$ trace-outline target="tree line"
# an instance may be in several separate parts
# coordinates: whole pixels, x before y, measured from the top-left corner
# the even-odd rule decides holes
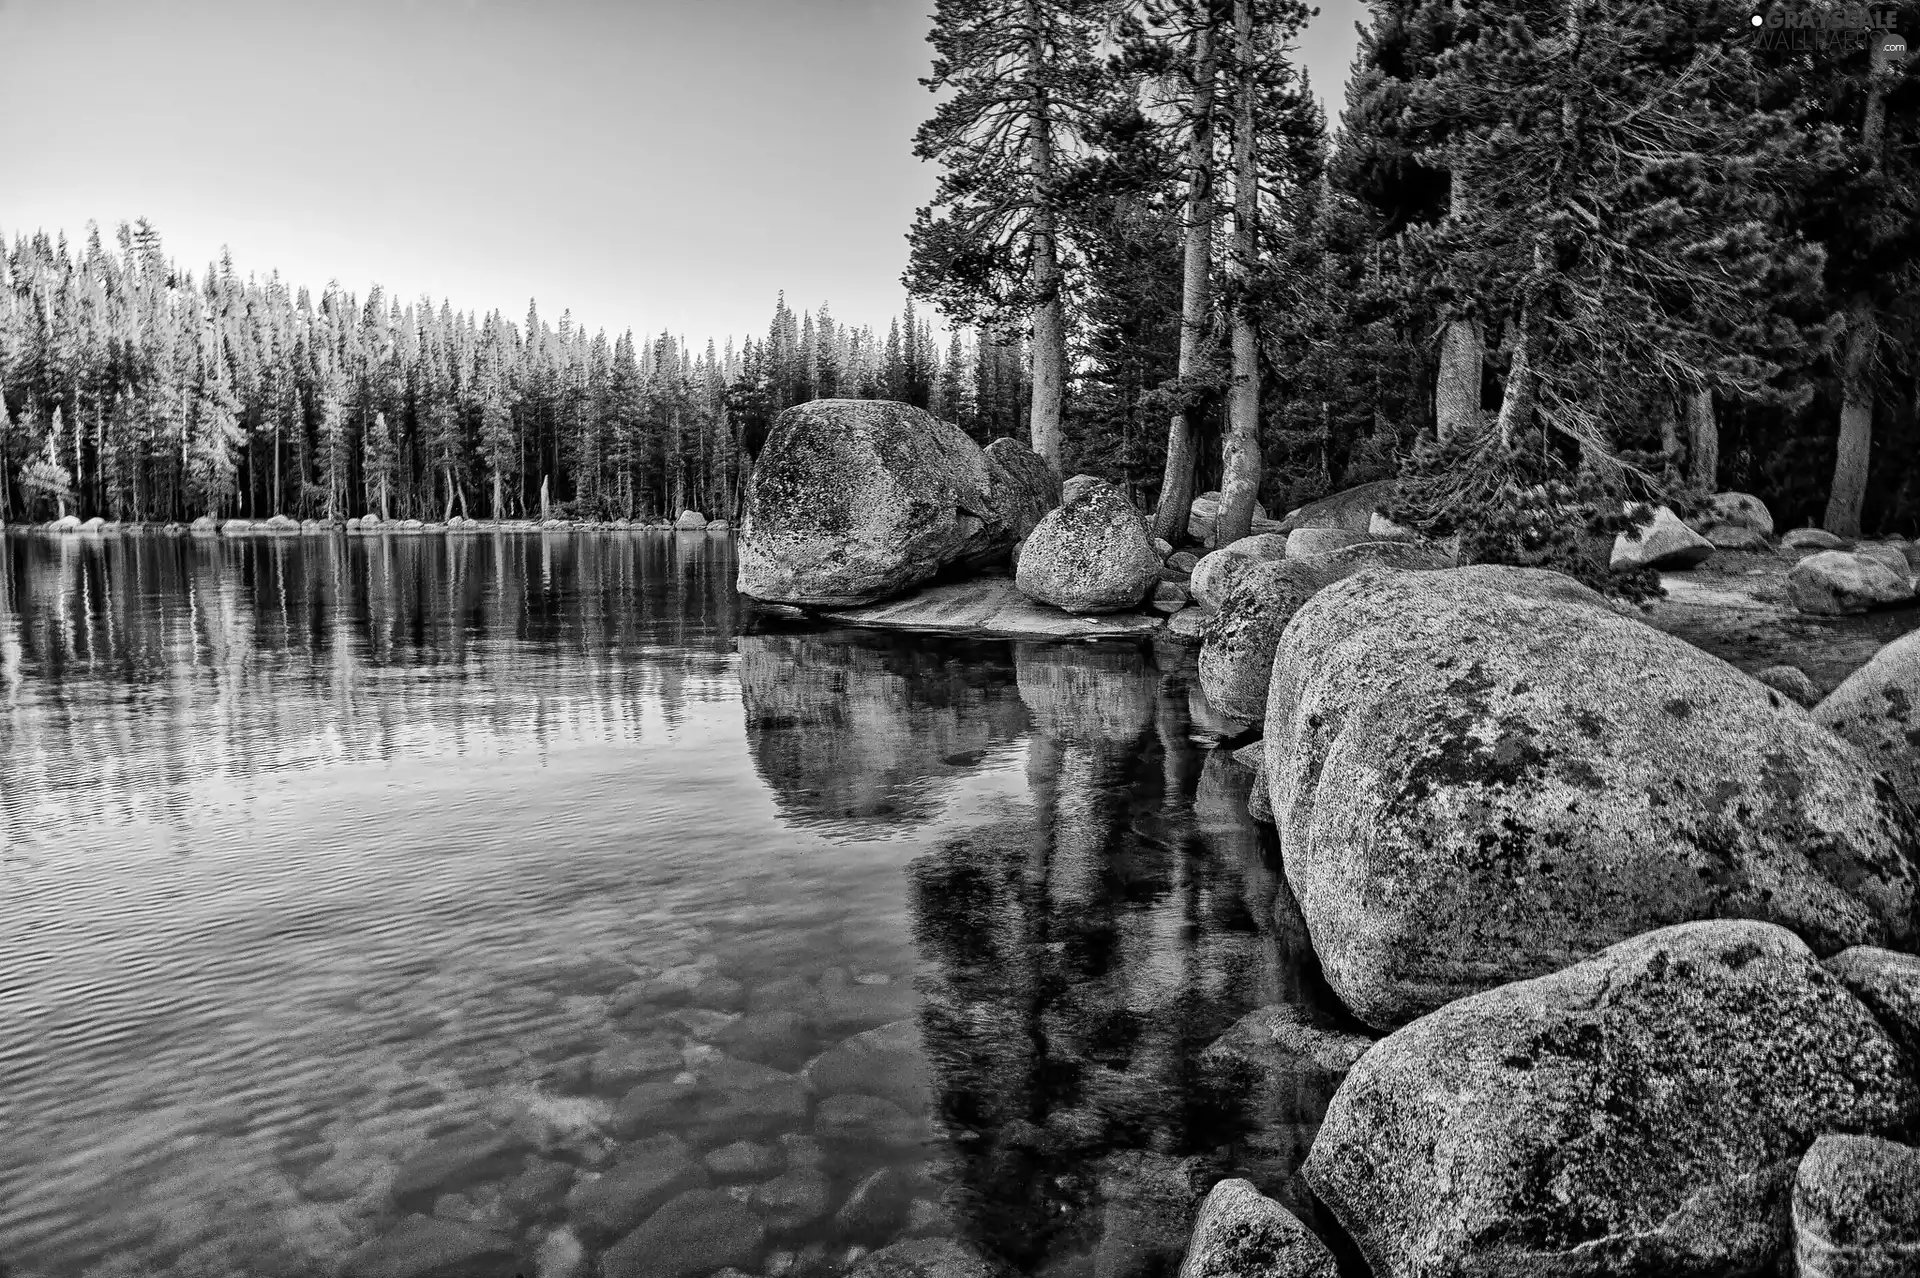
[[[911,303],[883,335],[836,320],[827,306],[797,314],[780,295],[766,336],[696,349],[666,331],[649,340],[589,331],[565,312],[552,324],[530,303],[524,321],[388,297],[376,284],[364,300],[332,283],[318,297],[273,275],[242,278],[228,254],[196,278],[166,256],[157,230],[144,221],[120,226],[112,249],[92,225],[77,252],[62,235],[19,236],[0,256],[0,523],[65,514],[137,521],[282,514],[333,519],[370,512],[391,518],[508,517],[542,514],[612,519],[669,517],[683,508],[736,514],[752,456],[777,411],[799,400],[831,396],[903,399],[937,411],[984,438],[1023,429],[1023,348],[956,332],[943,345]]]
[[[1058,466],[1106,473],[1154,507],[1156,532],[1177,537],[1196,488],[1223,489],[1223,538],[1245,532],[1256,498],[1283,509],[1348,484],[1399,474],[1399,516],[1431,531],[1477,530],[1483,554],[1547,558],[1619,515],[1622,497],[1687,501],[1730,485],[1757,492],[1790,524],[1817,518],[1839,534],[1920,526],[1915,334],[1920,310],[1920,64],[1880,56],[1875,34],[1920,28],[1920,4],[1779,0],[1756,7],[1705,0],[1622,6],[1587,0],[1376,0],[1360,38],[1338,130],[1330,130],[1292,51],[1310,13],[1294,0],[938,0],[929,85],[942,98],[916,137],[917,154],[942,166],[938,192],[910,229],[909,289],[969,323],[1028,335],[1031,441]]]

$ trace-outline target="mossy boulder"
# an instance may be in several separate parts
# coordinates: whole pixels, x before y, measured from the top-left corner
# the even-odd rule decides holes
[[[778,417],[752,474],[738,540],[738,589],[754,599],[812,607],[848,607],[901,594],[952,567],[978,567],[1006,559],[1043,486],[1011,445],[992,460],[958,428],[908,405],[886,401],[828,399],[794,406]],[[996,493],[1010,505],[1001,510]]]
[[[1457,1000],[1381,1041],[1359,1060],[1331,1104],[1303,1170],[1307,1182],[1344,1224],[1377,1274],[1563,1278],[1641,1274],[1685,1278],[1769,1272],[1791,1245],[1788,1207],[1795,1163],[1824,1132],[1899,1132],[1920,1116],[1920,1087],[1882,1028],[1791,933],[1767,923],[1720,920],[1679,925],[1630,939],[1568,969]]]
[[[1757,918],[1792,928],[1823,956],[1852,945],[1913,946],[1920,829],[1912,812],[1857,750],[1730,665],[1606,606],[1597,595],[1567,578],[1536,570],[1478,566],[1427,573],[1371,569],[1320,590],[1288,624],[1274,662],[1266,719],[1266,773],[1289,877],[1330,985],[1361,1019],[1381,1029],[1402,1024],[1465,994],[1562,968],[1626,937],[1695,918]]]

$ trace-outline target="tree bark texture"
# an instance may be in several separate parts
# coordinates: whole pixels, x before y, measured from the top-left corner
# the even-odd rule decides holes
[[[1260,386],[1258,340],[1254,317],[1244,290],[1252,275],[1257,260],[1258,177],[1255,126],[1254,42],[1252,0],[1235,0],[1236,96],[1234,115],[1234,191],[1235,205],[1232,271],[1242,290],[1232,318],[1232,385],[1229,403],[1229,423],[1223,451],[1223,480],[1216,541],[1221,546],[1249,535],[1261,479],[1262,461],[1258,422]]]

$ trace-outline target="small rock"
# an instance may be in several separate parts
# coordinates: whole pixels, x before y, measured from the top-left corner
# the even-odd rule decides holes
[[[629,1138],[640,1133],[678,1126],[691,1122],[697,1113],[699,1088],[695,1079],[677,1077],[641,1083],[628,1091],[617,1104],[609,1126],[615,1136]]]
[[[745,991],[742,982],[716,974],[707,974],[690,992],[690,1002],[696,1007],[725,1012],[735,1012],[741,1010],[745,1003]]]
[[[669,1021],[687,1032],[696,1041],[707,1043],[713,1042],[714,1038],[739,1019],[740,1013],[718,1011],[703,1007],[681,1008],[667,1015]]]
[[[1153,600],[1156,605],[1173,605],[1163,610],[1171,612],[1176,611],[1190,602],[1191,596],[1187,588],[1177,583],[1162,581],[1154,590]]]
[[[1187,608],[1173,615],[1167,623],[1167,632],[1174,637],[1190,643],[1200,643],[1204,637],[1204,629],[1208,612],[1199,608]]]
[[[1178,1278],[1338,1278],[1333,1255],[1300,1220],[1280,1204],[1258,1192],[1249,1181],[1229,1178],[1215,1185],[1202,1204]]]
[[[438,1138],[409,1156],[396,1170],[391,1190],[395,1203],[425,1205],[444,1192],[453,1191],[475,1182],[511,1175],[519,1170],[530,1147],[527,1141],[514,1133],[480,1126]]]
[[[1728,491],[1711,496],[1709,510],[1702,522],[1702,532],[1713,526],[1749,529],[1764,537],[1772,535],[1775,529],[1773,517],[1761,500],[1749,494]]]
[[[764,1243],[765,1227],[752,1212],[724,1192],[698,1189],[685,1192],[664,1205],[639,1227],[608,1250],[601,1261],[604,1278],[696,1278],[730,1265],[753,1267]]]
[[[665,1034],[656,1034],[644,1039],[622,1039],[604,1048],[591,1058],[591,1073],[594,1089],[607,1093],[624,1093],[638,1083],[665,1074],[677,1073],[681,1064],[680,1047],[677,1041]]]
[[[1907,578],[1870,557],[1839,551],[1822,551],[1800,560],[1787,573],[1787,595],[1796,608],[1805,613],[1828,615],[1857,613],[1910,599],[1913,592]]]
[[[804,1167],[793,1169],[753,1187],[748,1200],[753,1209],[766,1217],[768,1226],[781,1233],[796,1231],[828,1215],[831,1203],[831,1184],[827,1176],[817,1168]]]
[[[1900,1278],[1920,1272],[1920,1151],[1888,1140],[1856,1135],[1825,1135],[1816,1140],[1800,1163],[1794,1184],[1792,1205],[1797,1273],[1802,1278]]]
[[[459,1223],[413,1213],[401,1219],[390,1231],[350,1252],[341,1266],[342,1278],[508,1278],[516,1272],[516,1255],[509,1238]]]
[[[1664,569],[1692,567],[1710,557],[1714,550],[1714,543],[1689,528],[1666,506],[1653,507],[1653,518],[1650,525],[1616,534],[1609,562],[1612,571],[1621,572],[1647,568]],[[1635,504],[1628,504],[1629,514],[1636,509]]]
[[[1821,693],[1810,677],[1797,667],[1789,665],[1775,665],[1757,672],[1754,677],[1758,682],[1781,693],[1796,704],[1810,709],[1821,700]]]
[[[888,1240],[905,1226],[913,1196],[913,1184],[907,1173],[898,1168],[888,1167],[872,1173],[856,1186],[836,1215],[835,1223],[841,1233],[849,1238],[877,1245]]]
[[[744,1139],[757,1139],[802,1125],[807,1113],[807,1090],[804,1078],[759,1064],[721,1057],[696,1069],[702,1091],[692,1128],[701,1144],[718,1144]]]
[[[530,1160],[526,1169],[507,1183],[503,1191],[503,1200],[508,1209],[523,1220],[544,1220],[553,1216],[565,1198],[574,1178],[574,1171],[568,1164],[555,1160],[536,1158]]]
[[[823,1165],[827,1159],[826,1151],[813,1137],[797,1133],[786,1133],[777,1140],[785,1163],[790,1168],[817,1168]]]
[[[775,1174],[780,1170],[782,1160],[778,1148],[744,1141],[739,1141],[712,1151],[705,1156],[704,1164],[717,1181],[760,1180]]]
[[[1154,550],[1164,560],[1173,553],[1173,546],[1162,538],[1155,537],[1152,542]]]
[[[805,1061],[807,1031],[805,1018],[791,1011],[763,1011],[748,1013],[713,1032],[706,1040],[733,1057],[785,1070],[797,1068]]]
[[[1843,539],[1822,529],[1809,527],[1790,530],[1780,538],[1780,544],[1783,549],[1794,550],[1814,550],[1818,551],[1837,550],[1845,547],[1849,544]]]
[[[1270,1004],[1245,1015],[1211,1044],[1202,1057],[1223,1053],[1239,1054],[1278,1074],[1293,1074],[1305,1067],[1328,1074],[1345,1075],[1374,1044],[1375,1039],[1339,1024],[1330,1015],[1310,1006],[1298,1004]]]
[[[552,1230],[542,1238],[535,1255],[536,1278],[577,1278],[585,1272],[586,1260],[585,1250],[578,1238],[567,1228]]]
[[[1166,558],[1166,566],[1176,571],[1191,574],[1197,566],[1199,559],[1193,552],[1181,550],[1175,552]]]

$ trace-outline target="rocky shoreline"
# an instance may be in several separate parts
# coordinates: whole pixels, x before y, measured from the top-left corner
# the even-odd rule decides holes
[[[1198,643],[1198,701],[1257,771],[1250,812],[1278,828],[1283,870],[1329,985],[1372,1035],[1310,1031],[1286,1004],[1263,1009],[1208,1050],[1242,1062],[1254,1092],[1336,1062],[1338,1085],[1302,1168],[1328,1237],[1244,1180],[1219,1180],[1198,1210],[1181,1275],[1256,1278],[1355,1273],[1354,1248],[1374,1275],[1884,1275],[1920,1267],[1920,862],[1920,731],[1909,724],[1920,686],[1920,638],[1899,638],[1837,682],[1782,662],[1744,672],[1697,643],[1713,626],[1694,614],[1689,643],[1567,577],[1543,570],[1459,564],[1455,547],[1421,542],[1381,516],[1382,489],[1339,495],[1223,548],[1204,544],[1213,510],[1196,502],[1197,549],[1154,543],[1123,496],[1090,475],[1067,479],[1051,509],[1000,502],[980,450],[924,414],[823,403],[777,425],[769,446],[808,458],[751,489],[742,531],[742,593],[808,609],[824,597],[873,609],[997,546],[1041,615],[1169,617],[1169,635]],[[1721,555],[1746,557],[1764,590],[1721,590],[1817,625],[1913,604],[1917,546],[1899,541],[1851,545],[1810,528],[1775,538],[1771,515],[1750,495],[1725,493],[1691,523],[1658,508],[1613,543],[1614,569],[1689,572]],[[888,443],[835,452],[815,437],[828,426]],[[900,526],[934,534],[890,561],[888,535]],[[862,579],[833,575],[840,549],[858,541]],[[804,589],[782,557],[808,564]]]

